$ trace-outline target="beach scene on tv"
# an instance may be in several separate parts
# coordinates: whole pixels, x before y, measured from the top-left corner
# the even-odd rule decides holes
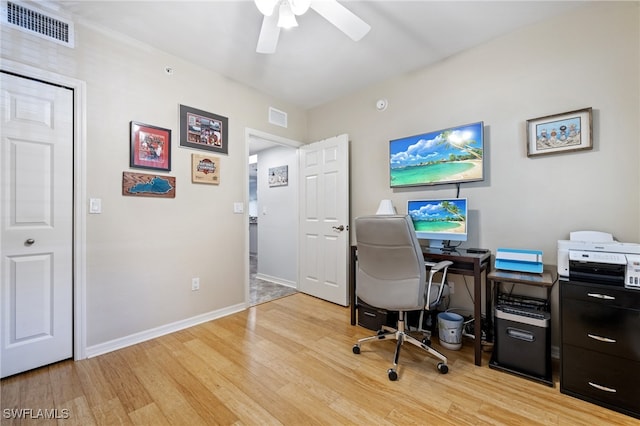
[[[403,138],[390,141],[390,187],[424,185],[463,182],[483,180],[483,122],[471,124],[433,132]]]
[[[441,232],[466,234],[466,199],[454,199],[456,200],[410,201],[408,207],[408,213],[412,219],[416,232]]]

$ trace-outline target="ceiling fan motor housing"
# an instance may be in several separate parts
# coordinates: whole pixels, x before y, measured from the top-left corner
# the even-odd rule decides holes
[[[281,28],[288,28],[298,26],[295,15],[301,15],[312,9],[354,41],[358,41],[366,35],[371,28],[368,24],[336,0],[254,0],[257,7],[264,16],[256,50],[259,53],[271,54],[275,52]],[[278,5],[278,14],[273,13]]]

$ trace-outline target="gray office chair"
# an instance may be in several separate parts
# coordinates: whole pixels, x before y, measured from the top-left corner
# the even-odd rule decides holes
[[[404,342],[412,343],[442,361],[437,364],[437,370],[444,375],[448,372],[447,359],[444,355],[409,334],[405,328],[405,316],[407,312],[423,310],[425,306],[430,307],[432,302],[431,295],[435,288],[431,285],[434,273],[427,275],[426,267],[422,251],[417,239],[410,216],[394,215],[359,216],[355,221],[358,266],[356,272],[357,298],[372,306],[399,313],[397,328],[385,326],[374,336],[361,339],[353,346],[353,353],[359,354],[361,345],[366,342],[393,339],[397,340],[393,366],[388,371],[388,378],[393,381],[398,379],[397,371],[400,349]],[[442,269],[449,266],[451,262],[437,267]],[[442,286],[434,293],[442,295]]]

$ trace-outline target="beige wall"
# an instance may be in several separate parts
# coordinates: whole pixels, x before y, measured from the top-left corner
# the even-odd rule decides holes
[[[391,198],[400,212],[406,212],[406,199],[426,197],[455,196],[454,184],[390,190],[388,172],[388,140],[477,121],[484,121],[486,144],[486,181],[461,185],[460,196],[468,197],[470,206],[477,216],[472,244],[494,250],[498,247],[521,247],[543,249],[545,263],[556,263],[556,240],[568,238],[569,231],[591,229],[613,233],[619,240],[640,242],[640,189],[638,185],[640,149],[639,125],[640,109],[640,44],[638,3],[623,2],[597,5],[520,31],[450,58],[434,66],[385,82],[309,111],[309,139],[315,140],[346,131],[351,138],[351,218],[374,212],[380,199]],[[532,158],[526,156],[526,120],[593,106],[594,149],[590,151]],[[376,111],[375,100],[387,98],[390,106],[383,112]]]
[[[103,214],[87,215],[86,330],[89,347],[204,314],[245,303],[245,232],[249,222],[243,214],[233,214],[233,203],[245,201],[248,174],[245,132],[246,127],[301,141],[306,134],[306,113],[301,110],[176,58],[131,41],[76,25],[76,49],[69,49],[2,27],[2,57],[86,81],[87,198],[101,198]],[[129,124],[131,120],[172,129],[172,176],[176,176],[176,199],[160,199],[122,196],[122,171],[147,172],[129,168]],[[221,182],[219,186],[192,184],[190,172],[191,154],[199,151],[179,147],[179,103],[229,117],[229,155],[221,155]],[[266,122],[269,105],[288,112],[289,129],[272,126]],[[200,277],[201,289],[197,292],[191,292],[191,277]],[[174,67],[175,75],[167,76],[163,68],[168,65]]]

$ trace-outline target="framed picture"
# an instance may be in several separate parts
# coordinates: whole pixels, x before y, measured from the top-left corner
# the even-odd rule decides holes
[[[219,185],[220,181],[220,158],[206,155],[192,154],[192,183],[199,183]]]
[[[586,108],[584,109],[527,120],[527,156],[531,157],[535,156],[559,153],[564,152],[582,150],[589,150],[593,148],[592,135],[592,108]]]
[[[281,166],[269,168],[268,172],[269,174],[268,179],[269,187],[286,186],[288,185],[288,165],[284,165],[286,166]]]
[[[130,167],[167,171],[171,171],[171,130],[145,124],[133,121],[130,121]]]
[[[123,172],[122,194],[128,196],[167,198],[175,198],[176,178],[172,176],[165,176],[152,174],[148,174],[127,172]]]
[[[228,118],[218,115],[182,105],[180,105],[180,146],[216,152],[224,154],[228,154]]]

